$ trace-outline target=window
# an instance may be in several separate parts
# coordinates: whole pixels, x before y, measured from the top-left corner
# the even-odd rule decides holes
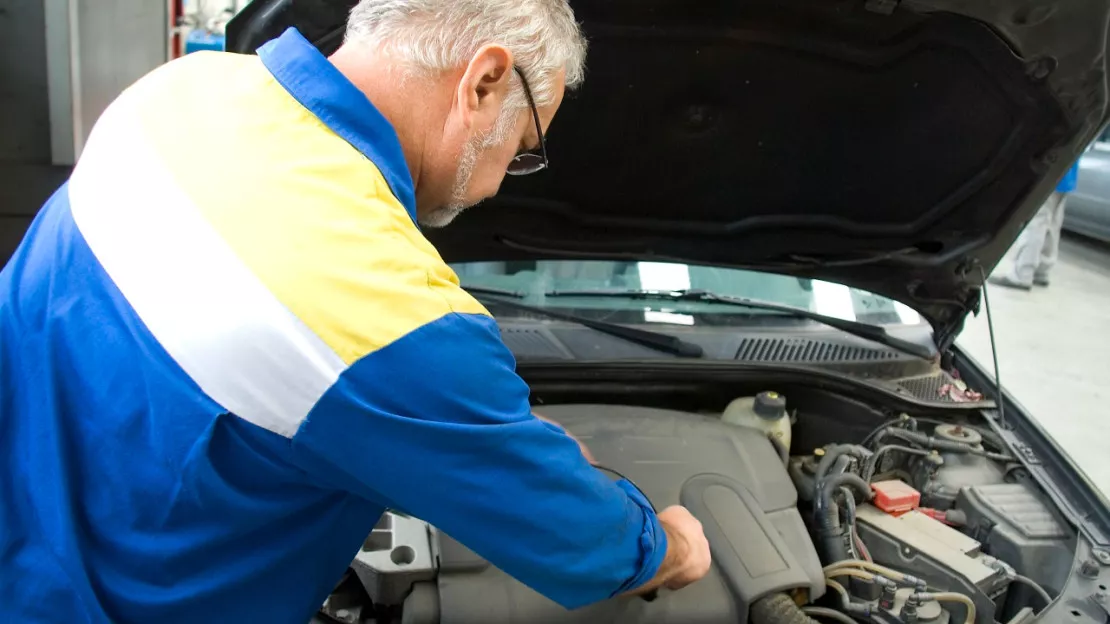
[[[719,294],[763,300],[805,309],[836,317],[876,324],[918,324],[921,316],[905,305],[865,291],[823,281],[744,270],[673,263],[552,260],[545,261],[461,263],[453,265],[463,286],[485,287],[519,293],[528,304],[573,309],[578,313],[623,311],[643,313],[642,321],[694,324],[700,316],[709,324],[741,324],[754,317],[782,317],[777,314],[706,302],[672,302],[632,298],[551,296],[554,292],[592,290],[616,291],[701,289]]]

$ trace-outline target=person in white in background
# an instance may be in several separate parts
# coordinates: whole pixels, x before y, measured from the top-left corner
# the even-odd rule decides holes
[[[1056,263],[1067,195],[1076,189],[1078,174],[1078,161],[1068,171],[1058,184],[1055,190],[1044,203],[1026,227],[1012,249],[1013,260],[1007,272],[989,278],[990,283],[1005,287],[1028,291],[1034,286],[1049,286],[1049,271]]]

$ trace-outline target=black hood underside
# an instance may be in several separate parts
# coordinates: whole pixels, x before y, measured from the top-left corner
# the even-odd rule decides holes
[[[548,134],[550,170],[523,178],[507,178],[498,196],[464,213],[450,228],[426,233],[448,261],[578,258],[665,260],[755,269],[843,283],[905,302],[933,322],[941,347],[951,343],[968,312],[978,307],[980,284],[1106,118],[1107,91],[1104,53],[1109,0],[935,0],[931,1],[861,0],[576,0],[571,2],[590,42],[587,82],[566,100]],[[339,46],[351,0],[256,0],[228,27],[228,49],[247,53],[293,24],[327,53]]]

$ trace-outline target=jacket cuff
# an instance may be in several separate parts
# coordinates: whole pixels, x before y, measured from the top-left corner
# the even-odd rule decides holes
[[[655,576],[663,562],[667,549],[667,537],[650,503],[640,491],[624,478],[615,482],[620,487],[628,494],[629,498],[641,508],[644,517],[639,543],[641,551],[641,555],[639,572],[627,581],[615,592],[613,596],[635,589],[648,582]]]

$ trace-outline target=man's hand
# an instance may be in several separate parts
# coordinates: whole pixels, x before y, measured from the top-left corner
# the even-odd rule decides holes
[[[668,537],[668,551],[660,569],[662,572],[671,556],[672,543],[678,542],[680,545],[674,559],[673,568],[663,582],[663,586],[673,590],[682,588],[703,578],[709,571],[711,564],[711,555],[708,542],[703,532],[703,525],[684,507],[675,505],[667,508],[657,515]]]
[[[671,506],[658,513],[658,518],[667,536],[668,544],[664,560],[654,578],[639,588],[632,590],[632,595],[643,595],[661,587],[675,590],[680,589],[701,579],[708,573],[711,563],[711,556],[708,542],[704,535],[702,524],[683,506]]]
[[[563,430],[566,434],[578,444],[582,454],[590,464],[597,464],[596,460],[586,445],[558,423],[537,413],[533,412],[533,414],[537,419],[556,426]]]
[[[643,595],[662,587],[673,590],[680,589],[703,578],[710,571],[711,557],[708,542],[704,535],[702,524],[684,507],[676,505],[669,507],[658,513],[657,517],[667,537],[668,546],[664,559],[654,578],[640,587],[627,592],[632,595]],[[592,464],[596,464],[596,460],[583,442],[575,437],[558,423],[533,412],[535,418],[559,427],[578,444],[583,456]]]

